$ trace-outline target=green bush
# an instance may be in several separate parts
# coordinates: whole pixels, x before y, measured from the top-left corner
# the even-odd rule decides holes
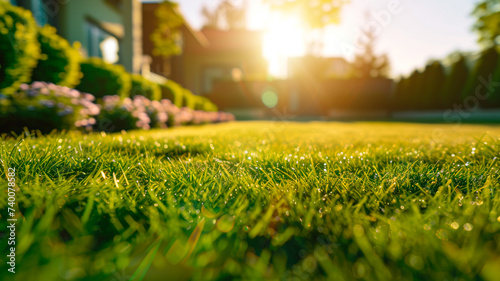
[[[131,86],[131,79],[129,74],[125,70],[123,66],[110,64],[99,58],[92,58],[82,61],[80,65],[83,76],[80,83],[76,88],[80,91],[92,94],[98,98],[101,98],[107,95],[118,95],[122,97],[129,97]]]
[[[119,132],[123,130],[144,129],[149,129],[151,120],[150,119],[141,100],[137,99],[138,103],[129,98],[122,98],[116,95],[110,95],[102,98],[99,102],[101,106],[100,114],[97,117],[97,121],[95,126],[95,130],[109,132]]]
[[[192,109],[194,109],[196,104],[196,97],[190,90],[184,89],[183,90],[183,100],[182,107],[186,107]]]
[[[41,57],[37,65],[32,74],[32,81],[41,81],[50,82],[55,84],[72,88],[79,84],[82,75],[80,71],[80,55],[76,48],[77,44],[74,49],[68,42],[68,41],[56,34],[56,29],[53,27],[48,25],[38,29],[38,38],[41,48]]]
[[[156,83],[152,82],[140,75],[133,74],[131,77],[131,83],[132,87],[131,90],[130,97],[133,97],[137,95],[141,95],[151,100],[159,101],[162,97],[160,86]]]
[[[37,32],[36,25],[32,16],[28,10],[13,6],[0,0],[0,92],[6,95],[13,94],[19,87],[22,84],[30,81],[32,71],[35,66],[40,55],[40,46],[37,39]]]
[[[175,105],[180,108],[185,107],[196,110],[211,111],[217,111],[218,107],[205,97],[197,96],[190,91],[182,87],[182,86],[171,80],[168,80],[166,84],[160,85],[162,94],[162,98],[170,100]]]
[[[160,85],[161,90],[162,98],[170,100],[173,104],[180,108],[183,106],[183,101],[184,89],[182,86],[171,80],[169,80],[164,84]]]
[[[195,103],[194,110],[199,110],[209,112],[219,111],[216,105],[211,102],[208,98],[200,96],[195,96]]]

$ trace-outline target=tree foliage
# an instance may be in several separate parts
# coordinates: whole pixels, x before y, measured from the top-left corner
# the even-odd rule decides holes
[[[455,104],[459,103],[461,98],[461,94],[463,90],[466,85],[469,74],[469,70],[466,57],[462,54],[458,54],[451,66],[450,72],[446,80],[442,97],[441,102],[441,106],[444,108],[449,108]]]
[[[401,110],[405,109],[408,105],[408,84],[409,78],[405,77],[401,77],[397,83],[396,82],[392,101],[392,109],[395,110]]]
[[[67,40],[56,34],[56,29],[49,25],[47,25],[38,29],[38,38],[41,48],[41,57],[37,65],[32,74],[32,81],[41,81],[50,82],[55,84],[72,88],[79,84],[82,74],[80,70],[80,55],[77,49],[79,47],[79,43],[75,43],[74,47],[69,44]]]
[[[421,84],[422,91],[421,95],[422,97],[419,101],[419,109],[439,109],[441,101],[441,97],[443,94],[444,87],[444,83],[446,79],[446,75],[444,69],[442,65],[439,61],[431,61],[426,67],[423,73]]]
[[[214,11],[210,11],[206,6],[203,7],[202,12],[202,16],[204,17],[205,23],[204,27],[220,29],[227,29],[231,30],[246,29],[246,8],[245,4],[239,7],[235,5],[228,0],[223,0],[217,7]]]
[[[298,13],[306,25],[311,28],[322,28],[327,25],[332,24],[338,24],[340,21],[340,13],[341,9],[345,3],[349,2],[349,0],[317,0],[313,1],[309,0],[293,0],[289,1],[277,0],[265,0],[273,9],[277,9],[291,14]]]
[[[494,75],[498,67],[500,56],[496,48],[492,47],[487,49],[482,52],[479,58],[476,62],[467,81],[466,87],[464,89],[462,93],[462,101],[469,96],[473,96],[477,93],[475,91],[477,87],[481,82],[482,79],[487,81],[489,77]],[[483,101],[486,103],[488,101]]]
[[[479,33],[479,43],[486,47],[494,45],[500,45],[500,5],[497,0],[484,0],[477,4],[472,14],[478,18],[473,28]]]
[[[376,39],[374,33],[368,30],[365,34],[364,38],[359,40],[359,46],[361,47],[361,51],[356,55],[355,60],[353,64],[353,73],[355,77],[364,78],[376,78],[387,77],[389,73],[390,68],[389,61],[386,55],[379,55],[375,54],[374,47]]]
[[[13,94],[19,87],[23,83],[29,82],[33,70],[36,66],[40,55],[40,45],[37,39],[37,30],[35,22],[30,11],[17,7],[12,6],[8,3],[0,1],[0,92],[3,94]]]
[[[170,1],[163,1],[155,11],[157,19],[157,27],[151,35],[150,39],[152,40],[154,46],[153,55],[167,58],[171,56],[182,54],[180,27],[184,24],[184,19],[178,11],[178,4]]]
[[[421,98],[422,89],[421,84],[422,79],[423,75],[422,72],[418,71],[419,70],[414,70],[410,76],[408,77],[407,86],[407,90],[406,88],[408,98],[407,99],[407,105],[408,105],[406,109],[411,109],[411,110],[419,108],[418,107],[419,101]]]

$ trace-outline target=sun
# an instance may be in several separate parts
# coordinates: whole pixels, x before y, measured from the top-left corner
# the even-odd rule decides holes
[[[287,15],[280,13],[272,13],[264,29],[263,44],[263,56],[269,61],[270,67],[270,74],[277,77],[286,77],[287,60],[291,57],[300,56],[305,54],[305,39],[306,31],[299,17],[295,15]]]
[[[308,30],[305,26],[299,13],[287,13],[274,10],[267,4],[260,0],[250,1],[247,19],[247,25],[250,29],[263,31],[263,55],[267,60],[269,64],[269,74],[277,78],[287,78],[287,64],[288,58],[293,57],[301,56],[305,55]]]

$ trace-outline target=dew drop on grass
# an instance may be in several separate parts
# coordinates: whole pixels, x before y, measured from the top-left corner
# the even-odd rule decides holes
[[[465,231],[472,231],[473,227],[470,223],[465,223],[463,227]]]
[[[459,227],[460,226],[458,222],[454,221],[454,222],[450,224],[452,225],[450,225],[453,229],[457,230]]]

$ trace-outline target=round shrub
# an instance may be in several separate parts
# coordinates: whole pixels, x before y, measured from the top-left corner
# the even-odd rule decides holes
[[[0,124],[0,132],[4,133],[8,133],[12,131],[19,133],[25,127],[31,130],[39,130],[43,133],[48,133],[55,129],[57,130],[83,128],[90,130],[95,121],[94,116],[98,115],[100,111],[99,106],[92,102],[96,99],[90,94],[80,93],[79,91],[50,83],[40,82],[35,82],[30,85],[22,84],[19,90],[8,96],[0,95],[0,118],[2,121]]]
[[[123,97],[129,97],[131,86],[131,79],[129,74],[125,70],[123,66],[110,64],[99,58],[92,58],[84,60],[80,64],[81,70],[83,77],[80,84],[75,88],[83,92],[87,92],[93,94],[97,98],[101,98],[108,95],[117,95]]]
[[[217,106],[211,102],[208,98],[200,96],[196,96],[196,101],[194,109],[197,110],[209,112],[213,112],[218,110]]]
[[[161,90],[159,85],[155,83],[150,81],[144,77],[140,75],[132,74],[131,77],[131,89],[130,98],[138,95],[143,96],[151,100],[159,101],[162,95]]]
[[[170,100],[173,104],[180,108],[181,107],[183,106],[183,97],[184,89],[182,86],[171,80],[168,80],[165,84],[161,84],[160,86],[161,90],[162,98]]]
[[[146,98],[141,96],[137,96],[134,100],[134,103],[140,103],[144,106],[149,117],[151,121],[150,125],[152,129],[153,128],[167,128],[168,126],[169,114],[175,106],[169,101],[171,100],[164,99],[160,101],[151,101]]]
[[[101,108],[94,130],[110,132],[118,132],[124,130],[142,129],[147,130],[151,128],[164,128],[183,125],[213,123],[231,121],[235,119],[232,114],[221,112],[211,112],[199,110],[194,110],[186,107],[180,108],[176,106],[168,99],[163,99],[160,101],[152,101],[141,95],[137,95],[133,99],[129,98],[124,99],[114,94],[114,96],[105,96],[100,100]]]
[[[192,109],[194,109],[195,108],[197,96],[196,96],[190,91],[186,89],[183,89],[183,102],[182,107],[186,107]]]
[[[46,25],[46,26],[38,29],[38,38],[41,48],[41,56],[37,66],[33,71],[32,76],[32,81],[43,81],[50,82],[55,84],[72,88],[79,84],[82,74],[80,71],[80,56],[77,50],[78,46],[76,44],[74,49],[68,42],[68,41],[56,34],[56,30],[53,26]]]
[[[95,129],[99,131],[114,132],[119,132],[123,130],[144,129],[146,130],[150,128],[151,121],[143,105],[128,98],[122,98],[116,95],[104,96],[101,101],[101,111],[97,119]]]
[[[0,92],[6,95],[13,94],[19,87],[23,83],[30,81],[32,71],[35,66],[40,55],[40,46],[37,39],[37,28],[31,13],[27,10],[13,6],[0,0]]]

